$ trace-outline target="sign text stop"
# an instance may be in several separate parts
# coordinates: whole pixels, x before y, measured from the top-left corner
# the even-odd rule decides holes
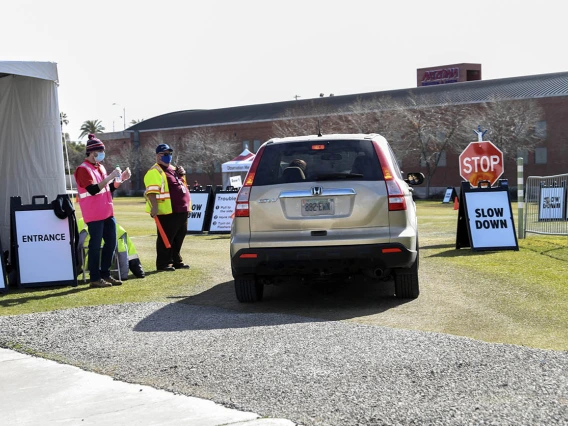
[[[459,156],[459,164],[460,174],[463,179],[470,182],[472,186],[476,187],[479,181],[489,181],[491,185],[495,184],[504,171],[503,153],[492,143],[488,141],[482,141],[480,142],[471,142]]]

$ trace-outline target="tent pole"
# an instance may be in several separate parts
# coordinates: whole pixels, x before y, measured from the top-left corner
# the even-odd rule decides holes
[[[72,177],[71,178],[69,159],[68,154],[67,139],[64,133],[63,135],[64,143],[66,159],[68,176],[69,176],[69,182],[70,190],[73,190]],[[70,197],[72,200],[73,202],[73,198],[75,197]]]

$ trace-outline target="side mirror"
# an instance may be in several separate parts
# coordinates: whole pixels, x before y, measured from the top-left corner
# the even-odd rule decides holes
[[[422,173],[408,173],[405,182],[409,184],[410,185],[419,185],[423,183],[425,179],[424,174]]]

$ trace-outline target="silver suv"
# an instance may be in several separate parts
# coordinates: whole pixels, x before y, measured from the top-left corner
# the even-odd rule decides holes
[[[418,268],[419,256],[416,209],[410,186],[422,183],[425,177],[419,173],[411,173],[403,178],[395,157],[386,139],[378,134],[339,134],[271,139],[260,147],[237,198],[235,216],[232,224],[230,246],[231,263],[237,299],[241,302],[256,302],[262,299],[264,285],[286,276],[312,278],[365,275],[378,279],[394,278],[396,296],[400,298],[416,298],[419,294]]]

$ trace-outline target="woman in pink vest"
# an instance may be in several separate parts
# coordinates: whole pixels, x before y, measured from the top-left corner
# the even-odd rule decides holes
[[[89,134],[86,149],[86,159],[76,170],[74,175],[76,179],[80,206],[83,218],[88,227],[90,239],[88,251],[88,266],[90,277],[90,287],[99,288],[119,285],[123,283],[110,276],[110,269],[113,255],[117,245],[116,232],[116,224],[113,209],[112,192],[122,184],[114,178],[122,177],[122,182],[130,178],[130,172],[128,168],[121,175],[119,170],[115,170],[108,175],[103,165],[99,163],[105,158],[104,145],[94,134]],[[104,245],[101,251],[102,240],[104,240]]]

